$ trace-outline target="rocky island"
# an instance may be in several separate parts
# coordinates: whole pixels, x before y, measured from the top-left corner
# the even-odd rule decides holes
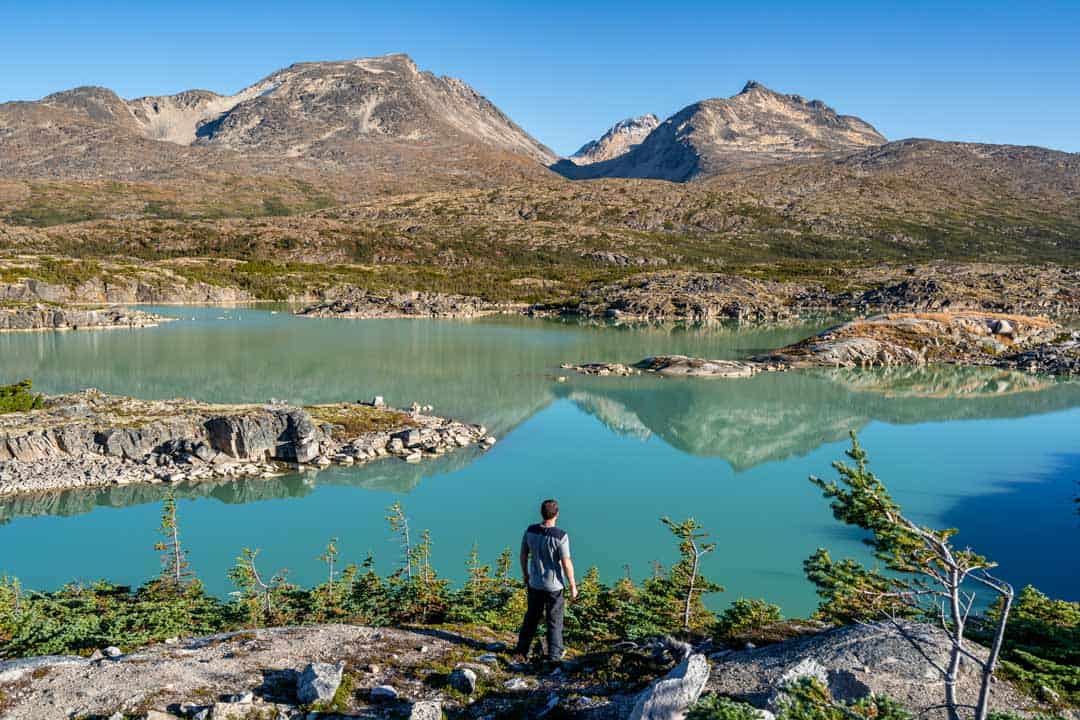
[[[353,286],[328,291],[325,299],[298,310],[296,314],[305,317],[330,317],[363,319],[386,318],[468,318],[497,314],[521,312],[524,306],[520,304],[489,302],[479,297],[433,292],[394,292],[380,293]]]
[[[929,313],[895,313],[854,320],[831,328],[792,345],[742,361],[712,360],[675,355],[650,357],[632,365],[597,362],[578,364],[564,363],[561,368],[574,370],[582,374],[604,376],[627,376],[647,372],[665,376],[704,377],[749,377],[758,372],[814,367],[830,368],[917,367],[933,364],[948,364],[964,366],[987,366],[1041,374],[1067,376],[1080,374],[1080,331],[1070,330],[1046,318],[962,311]]]
[[[0,300],[0,332],[13,331],[69,330],[88,329],[129,328],[151,327],[171,319],[148,312],[117,307],[110,307],[97,309],[72,307],[41,303],[5,303]]]
[[[290,467],[363,464],[389,455],[412,463],[476,444],[488,449],[496,441],[484,427],[425,414],[431,408],[414,405],[410,412],[385,407],[380,397],[371,403],[341,403],[298,407],[281,404],[212,404],[189,400],[143,400],[89,390],[42,398],[39,409],[0,414],[0,495],[122,484],[194,481],[243,476],[273,476]]]

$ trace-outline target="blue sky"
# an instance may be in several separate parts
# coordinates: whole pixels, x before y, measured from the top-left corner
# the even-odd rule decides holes
[[[525,129],[560,153],[569,153],[622,117],[653,111],[663,117],[700,98],[732,95],[750,78],[776,89],[822,99],[841,112],[862,116],[892,140],[911,136],[1038,145],[1080,152],[1080,2],[776,2],[549,2],[368,1],[248,2],[189,0],[183,3],[135,2],[0,2],[0,100],[37,98],[54,91],[82,84],[105,85],[128,97],[200,88],[230,93],[291,62],[359,57],[398,51],[409,52],[422,68],[464,79],[497,104]]]

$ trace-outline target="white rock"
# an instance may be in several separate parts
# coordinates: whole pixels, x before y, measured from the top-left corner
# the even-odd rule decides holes
[[[410,710],[409,720],[441,720],[442,716],[442,712],[441,703],[437,701],[421,701],[413,704]]]
[[[328,701],[332,699],[337,691],[342,681],[344,666],[343,661],[336,664],[322,663],[312,663],[306,666],[297,679],[297,697],[300,702],[308,704],[320,701]]]
[[[699,698],[709,677],[709,666],[704,654],[695,653],[683,660],[664,677],[654,682],[640,694],[630,715],[630,720],[673,720],[683,717],[687,708]]]

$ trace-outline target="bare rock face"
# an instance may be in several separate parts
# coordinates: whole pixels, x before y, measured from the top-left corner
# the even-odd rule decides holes
[[[130,310],[118,307],[99,309],[81,309],[36,303],[32,304],[0,305],[0,331],[22,331],[150,327],[168,319],[139,310]]]
[[[823,682],[838,700],[851,701],[874,694],[891,696],[913,713],[928,711],[928,717],[944,717],[944,710],[929,711],[944,700],[943,678],[931,667],[922,653],[940,664],[948,655],[948,641],[941,630],[930,625],[908,624],[899,629],[885,623],[846,626],[819,634],[756,649],[731,653],[715,660],[708,684],[708,690],[741,699],[763,709],[775,710],[782,700],[785,684],[803,677],[813,677]],[[1028,702],[1006,683],[997,682],[991,697],[992,709],[1015,709],[1027,706]],[[961,702],[971,702],[977,697],[977,673],[964,671],[960,676],[959,693]],[[986,654],[980,647],[970,646],[975,653]]]
[[[475,445],[488,450],[496,443],[484,427],[424,414],[419,404],[408,412],[371,404],[341,403],[296,407],[274,404],[217,405],[182,399],[154,401],[105,394],[93,389],[77,393],[48,397],[41,409],[0,415],[0,496],[110,485],[194,481],[255,476],[270,477],[280,473],[280,465],[355,465],[390,457],[416,462]]]
[[[893,313],[850,322],[831,328],[816,336],[757,358],[761,361],[777,363],[789,367],[825,367],[918,366],[931,363],[1017,366],[1016,358],[1041,348],[1060,345],[1065,349],[1072,341],[1062,339],[1069,336],[1063,327],[1044,318],[972,312],[940,313]]]
[[[752,363],[722,360],[712,360],[676,355],[666,355],[646,358],[633,366],[636,368],[665,376],[732,378],[750,377],[759,371],[760,367]]]
[[[630,715],[630,720],[681,720],[685,715],[686,711],[700,696],[709,678],[709,665],[704,655],[699,653],[690,655],[684,659],[663,678],[654,683],[641,693]]]
[[[613,159],[580,167],[567,160],[552,167],[570,179],[609,177],[654,178],[680,182],[737,168],[833,155],[841,156],[886,143],[886,139],[869,124],[858,118],[839,114],[819,100],[807,100],[801,96],[777,93],[752,80],[736,96],[704,100],[689,106],[664,121],[635,148]]]
[[[298,677],[296,694],[299,702],[307,704],[332,700],[342,682],[344,667],[344,663],[339,662],[335,664],[325,663],[311,663],[307,665]]]
[[[523,306],[503,303],[493,303],[478,297],[432,292],[393,292],[381,293],[351,286],[332,288],[322,301],[307,306],[298,311],[298,315],[309,317],[333,317],[367,319],[378,318],[466,318],[519,311]]]
[[[578,165],[585,165],[613,159],[623,155],[636,147],[660,124],[659,118],[651,113],[636,117],[625,119],[617,123],[605,132],[600,138],[588,142],[570,157],[571,161]]]

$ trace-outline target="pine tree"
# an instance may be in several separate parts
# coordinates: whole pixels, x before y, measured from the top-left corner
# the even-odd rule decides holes
[[[286,580],[287,571],[282,569],[265,581],[257,568],[256,561],[260,551],[244,547],[233,568],[229,570],[229,577],[238,589],[237,599],[253,627],[257,627],[261,624],[272,624],[281,615],[279,603],[290,587]]]
[[[160,531],[163,539],[154,545],[155,549],[162,553],[158,588],[169,590],[174,595],[180,595],[193,577],[187,558],[187,551],[183,547],[181,542],[177,507],[173,493],[169,491],[164,500],[160,526]]]
[[[702,526],[691,517],[678,524],[667,517],[663,517],[661,521],[679,541],[680,560],[670,570],[670,581],[679,599],[681,607],[681,624],[683,631],[706,630],[712,622],[713,616],[704,606],[701,597],[704,593],[723,592],[724,588],[702,576],[700,572],[700,559],[717,548],[715,543],[704,542],[709,534],[702,531]]]
[[[832,562],[825,550],[820,550],[806,562],[808,575],[828,604],[828,613],[875,614],[897,624],[907,614],[938,616],[951,644],[947,665],[932,664],[944,679],[946,708],[951,720],[959,720],[957,685],[961,662],[970,662],[980,673],[980,691],[974,714],[975,720],[986,720],[989,710],[989,695],[1014,594],[1011,586],[988,572],[997,565],[969,548],[956,548],[952,543],[956,529],[936,530],[919,525],[905,516],[882,482],[869,470],[866,452],[861,448],[855,433],[851,433],[851,448],[845,453],[853,464],[837,461],[833,465],[840,478],[828,482],[812,476],[810,480],[830,501],[834,518],[870,533],[865,541],[889,574],[876,570],[867,570],[854,561]],[[975,592],[965,590],[965,582],[974,582],[997,594],[1000,608],[988,656],[980,658],[966,648],[965,628],[975,601]]]

